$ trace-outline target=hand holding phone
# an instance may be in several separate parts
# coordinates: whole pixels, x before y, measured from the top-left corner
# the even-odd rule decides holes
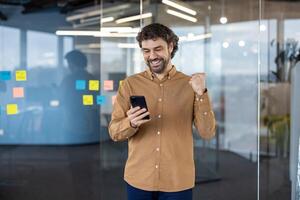
[[[149,121],[150,121],[150,114],[148,111],[148,110],[145,99],[143,96],[132,96],[131,95],[130,100],[132,107],[131,109],[127,111],[127,115],[130,120],[132,127],[138,127],[143,124]]]

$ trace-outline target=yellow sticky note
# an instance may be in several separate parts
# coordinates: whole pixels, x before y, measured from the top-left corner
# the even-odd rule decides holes
[[[119,83],[119,87],[121,87],[122,86],[124,81],[122,80],[120,80]]]
[[[7,114],[8,115],[13,115],[18,113],[18,105],[16,104],[7,104],[6,108]]]
[[[26,70],[17,70],[15,76],[16,74],[16,81],[26,81],[27,79],[27,74]]]
[[[112,96],[112,105],[114,105],[116,99],[116,95]]]
[[[89,80],[89,90],[96,91],[100,90],[99,89],[99,81],[97,80]]]
[[[23,98],[24,96],[24,88],[22,87],[16,87],[14,88],[13,89],[13,98]]]
[[[104,83],[103,88],[105,91],[109,91],[113,90],[113,80],[105,80]]]
[[[93,95],[83,95],[83,105],[93,105]]]

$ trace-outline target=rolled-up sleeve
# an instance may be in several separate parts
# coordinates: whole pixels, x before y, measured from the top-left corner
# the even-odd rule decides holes
[[[123,82],[122,86],[120,86],[114,103],[113,108],[111,119],[109,126],[109,134],[113,141],[123,141],[130,138],[132,136],[138,131],[138,128],[134,128],[130,125],[130,121],[127,116],[126,112],[130,109],[130,104],[129,100],[130,92],[128,82],[126,79]]]
[[[200,136],[204,139],[210,139],[215,136],[215,117],[207,90],[203,95],[199,96],[200,95],[195,94],[194,105],[194,123],[197,129]]]

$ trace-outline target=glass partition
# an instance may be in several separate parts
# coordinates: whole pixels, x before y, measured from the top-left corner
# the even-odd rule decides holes
[[[152,1],[143,1],[142,5],[134,4],[119,14],[118,19],[136,15],[141,12],[141,17],[147,14],[151,16],[138,20],[121,23],[102,23],[102,29],[116,26],[138,28],[155,22],[162,23],[170,27],[180,37],[179,50],[174,57],[173,62],[177,69],[188,75],[199,72],[206,72],[208,89],[213,105],[217,120],[217,133],[215,138],[209,141],[205,141],[199,137],[195,129],[194,134],[194,150],[196,169],[196,186],[194,190],[194,199],[204,198],[241,199],[254,199],[257,195],[257,140],[258,134],[257,130],[258,80],[258,52],[259,16],[255,11],[255,7],[247,7],[244,2],[220,2],[206,1],[176,2],[197,12],[195,16],[189,15],[162,2]],[[142,54],[134,37],[129,36],[122,38],[101,38],[101,74],[102,80],[114,80],[114,86],[126,77],[145,70],[146,66],[142,58]],[[127,157],[127,142],[114,142],[110,140],[103,141],[106,137],[101,134],[101,157],[102,181],[102,199],[126,199],[125,184],[123,180],[124,167]],[[102,126],[107,126],[111,112],[111,108],[116,90],[112,91],[104,91],[108,99],[106,108],[101,109]],[[112,5],[103,1],[103,19],[116,15],[105,12],[106,6],[110,6],[111,10],[123,4],[116,4]],[[237,6],[247,10],[242,21],[240,16],[236,11]],[[178,17],[178,12],[189,16],[191,21]],[[251,1],[251,4],[258,6],[259,1]],[[224,16],[228,21],[224,24]]]

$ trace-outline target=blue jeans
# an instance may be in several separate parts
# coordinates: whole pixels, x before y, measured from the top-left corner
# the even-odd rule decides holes
[[[147,191],[136,188],[126,183],[127,185],[127,200],[192,200],[192,189],[189,189],[177,192],[171,192],[151,191]]]

